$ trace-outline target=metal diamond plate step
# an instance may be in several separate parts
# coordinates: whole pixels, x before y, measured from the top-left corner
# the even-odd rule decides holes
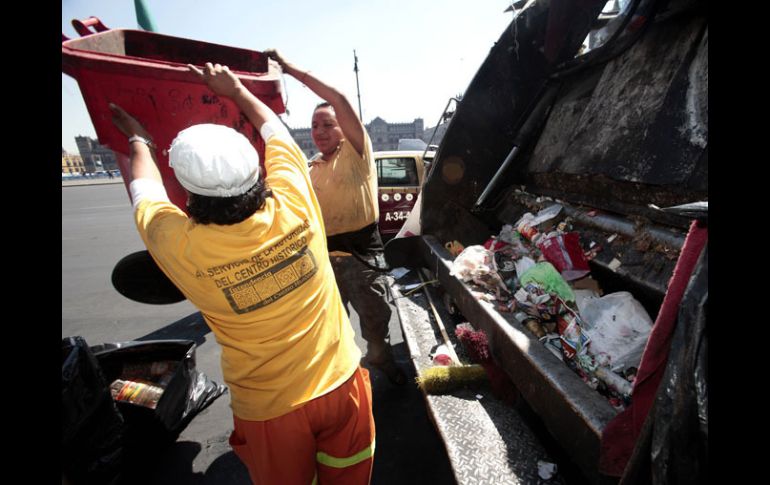
[[[495,398],[488,385],[474,385],[473,388],[464,388],[445,395],[425,395],[428,411],[445,445],[458,484],[478,485],[483,484],[564,484],[558,473],[546,481],[538,476],[538,461],[554,463],[534,434],[516,410]],[[412,270],[391,287],[405,339],[418,376],[422,376],[426,369],[433,365],[429,354],[443,341],[422,289],[405,296],[404,287],[419,282],[416,272]],[[459,342],[454,339],[454,323],[440,304],[437,309],[458,354],[464,362],[469,363]],[[434,303],[441,301],[430,288]]]

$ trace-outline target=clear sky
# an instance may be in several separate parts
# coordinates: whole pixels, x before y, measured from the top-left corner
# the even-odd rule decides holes
[[[435,125],[450,97],[463,93],[493,45],[511,22],[513,13],[504,11],[512,2],[508,0],[334,0],[319,1],[299,0],[262,1],[256,0],[144,0],[158,33],[260,51],[271,47],[279,49],[287,60],[302,68],[312,70],[318,77],[342,90],[358,109],[353,51],[357,52],[363,120],[366,124],[378,116],[389,122],[410,122],[422,117],[427,128]],[[133,0],[62,0],[62,33],[71,38],[78,37],[70,21],[96,16],[109,28],[138,29]],[[62,73],[62,146],[67,151],[77,153],[74,137],[78,135],[96,136],[76,81]],[[309,126],[312,109],[320,100],[292,77],[285,76],[288,113],[284,120],[293,128]]]

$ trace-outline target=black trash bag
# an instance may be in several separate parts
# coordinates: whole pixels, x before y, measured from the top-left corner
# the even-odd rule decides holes
[[[669,360],[653,406],[645,422],[634,450],[619,485],[654,484],[691,484],[706,483],[708,479],[708,337],[707,329],[708,313],[708,244],[705,245],[684,295],[679,312],[677,325],[672,337]]]
[[[123,450],[124,421],[111,396],[107,382],[96,359],[83,338],[76,336],[62,339],[62,472],[71,484],[110,484],[118,478],[123,460]]]
[[[127,446],[132,452],[139,451],[145,455],[176,441],[179,435],[194,417],[225,392],[227,388],[212,381],[204,374],[196,370],[195,351],[195,342],[191,340],[156,340],[152,341],[134,341],[96,345],[91,348],[109,383],[114,383],[117,379],[125,377],[127,369],[151,365],[155,363],[170,362],[175,363],[175,367],[168,373],[167,383],[162,386],[164,390],[154,409],[133,403],[117,400],[117,405],[126,422],[127,427],[125,439]]]

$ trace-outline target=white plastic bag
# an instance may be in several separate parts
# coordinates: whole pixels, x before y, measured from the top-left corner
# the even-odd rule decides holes
[[[534,260],[525,256],[515,261],[515,268],[517,275],[521,276],[534,266],[536,264]]]
[[[507,294],[510,292],[497,272],[497,266],[495,262],[494,253],[480,245],[474,245],[466,248],[456,257],[452,264],[450,275],[456,276],[465,282],[472,281],[490,291],[494,292],[499,297],[502,293]]]
[[[515,227],[520,227],[523,223],[531,227],[535,227],[557,216],[564,206],[557,204],[553,204],[539,211],[537,215],[533,215],[530,213],[526,213],[519,219],[515,225]]]
[[[588,297],[579,302],[579,310],[583,323],[583,330],[590,338],[589,352],[601,362],[608,358],[610,368],[614,371],[621,371],[631,367],[638,367],[653,323],[643,306],[628,292],[615,292],[600,298]]]
[[[466,282],[472,280],[474,276],[484,275],[496,270],[493,253],[480,245],[474,245],[465,248],[455,259],[452,264],[450,275],[457,276]]]

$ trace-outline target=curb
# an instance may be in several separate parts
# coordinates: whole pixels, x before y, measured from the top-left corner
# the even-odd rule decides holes
[[[66,187],[81,186],[98,185],[102,185],[123,184],[124,182],[122,178],[115,178],[117,179],[97,180],[88,180],[66,181],[62,181],[62,188]]]

